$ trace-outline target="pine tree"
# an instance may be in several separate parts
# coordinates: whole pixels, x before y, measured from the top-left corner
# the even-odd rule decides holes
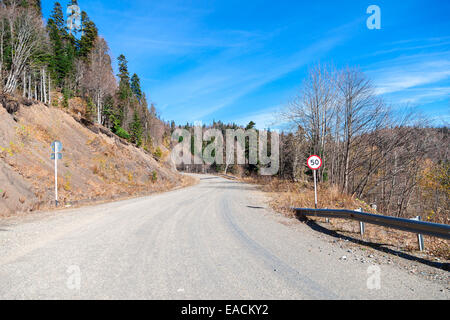
[[[138,100],[140,103],[142,99],[142,92],[140,82],[140,80],[137,74],[136,73],[132,75],[131,82],[131,89],[134,94]]]
[[[81,16],[81,21],[82,35],[79,44],[79,56],[81,57],[86,61],[89,54],[94,46],[96,40],[98,36],[98,30],[94,22],[90,20],[90,19],[85,11],[82,11]]]
[[[129,74],[128,69],[128,63],[124,55],[122,53],[118,58],[119,68],[119,72],[118,76],[120,80],[119,85],[119,98],[123,100],[127,100],[131,95],[131,91]]]
[[[142,128],[142,124],[138,113],[135,109],[133,117],[133,121],[130,125],[130,134],[131,142],[136,144],[139,148],[142,144],[142,135],[143,131]]]
[[[73,72],[73,68],[75,56],[75,38],[71,35],[69,35],[66,28],[61,4],[59,2],[55,2],[54,7],[48,22],[47,27],[51,44],[53,49],[52,56],[50,60],[50,67],[57,86],[62,88],[64,86],[66,78]]]
[[[55,27],[61,37],[65,37],[65,22],[62,7],[60,3],[55,1],[54,6],[54,7],[51,13],[51,15],[48,21],[48,26]]]
[[[62,28],[64,24],[64,19],[63,15],[62,8],[59,2],[55,2],[53,10],[50,17],[48,21],[47,28],[49,33],[49,37],[52,45],[52,56],[50,61],[50,65],[52,73],[57,85],[60,86],[62,85],[65,74],[64,61],[64,53]]]
[[[255,122],[251,121],[250,121],[246,127],[245,129],[247,130],[254,129],[254,128],[256,124]]]

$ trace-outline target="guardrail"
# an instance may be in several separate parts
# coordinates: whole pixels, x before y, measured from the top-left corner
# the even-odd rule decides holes
[[[419,244],[421,243],[420,236],[423,235],[427,235],[446,239],[450,239],[450,225],[427,222],[407,219],[361,212],[349,210],[321,209],[293,208],[298,215],[303,217],[310,216],[329,218],[337,218],[355,220],[364,223],[372,224],[409,232],[419,234]],[[364,226],[362,223],[361,228],[361,234],[363,234]]]
[[[233,176],[225,174],[220,174],[218,175],[229,179],[236,180],[237,180],[237,178]]]

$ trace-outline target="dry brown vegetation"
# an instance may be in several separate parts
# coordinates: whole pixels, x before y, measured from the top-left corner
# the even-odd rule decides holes
[[[437,128],[427,127],[427,121],[408,111],[393,110],[376,92],[376,88],[368,77],[357,68],[348,68],[341,70],[335,70],[330,67],[319,65],[311,69],[298,94],[291,102],[283,114],[285,120],[292,124],[292,131],[287,134],[282,134],[280,148],[281,161],[279,174],[281,178],[297,181],[311,177],[311,171],[305,167],[306,160],[312,153],[321,156],[324,165],[317,171],[318,180],[322,183],[329,183],[338,187],[343,192],[377,205],[379,211],[385,214],[400,217],[409,218],[421,215],[423,219],[439,223],[450,223],[450,187],[449,142],[450,136],[448,128]]]
[[[313,186],[309,183],[304,181],[300,182],[292,182],[270,177],[247,177],[242,180],[248,183],[258,184],[261,190],[267,193],[270,199],[270,206],[276,211],[284,214],[292,219],[296,218],[293,211],[288,208],[294,207],[303,208],[314,208],[314,191]],[[330,219],[329,223],[325,224],[325,228],[356,239],[360,239],[366,242],[380,244],[386,247],[396,250],[404,250],[411,253],[417,253],[418,249],[417,236],[414,234],[386,228],[378,226],[366,224],[365,237],[361,239],[359,227],[359,222],[340,219]],[[362,208],[364,212],[377,213],[365,202],[353,196],[340,192],[338,187],[327,184],[321,184],[318,188],[318,207],[332,209],[355,209]],[[425,236],[425,253],[431,258],[437,258],[450,260],[450,245],[449,241],[432,237]],[[324,218],[308,218],[321,222],[325,222]]]
[[[29,107],[22,106],[13,116],[0,107],[0,215],[10,215],[19,212],[26,212],[54,208],[54,164],[50,157],[50,143],[55,140],[60,140],[63,144],[63,158],[59,163],[58,179],[59,199],[62,206],[131,197],[164,191],[194,183],[191,178],[180,175],[166,157],[156,161],[153,155],[117,137],[94,132],[81,124],[69,114],[57,108],[50,108],[42,104],[36,104]]]

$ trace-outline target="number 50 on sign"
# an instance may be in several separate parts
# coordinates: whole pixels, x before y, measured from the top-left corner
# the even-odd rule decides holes
[[[313,171],[314,175],[314,179],[315,199],[315,207],[317,210],[318,205],[317,192],[317,182],[316,171],[321,168],[322,164],[322,160],[319,156],[315,155],[313,155],[309,157],[307,161],[307,166]]]
[[[320,168],[322,165],[322,160],[319,156],[315,155],[313,155],[309,157],[307,161],[307,164],[310,169],[314,171],[320,169]]]

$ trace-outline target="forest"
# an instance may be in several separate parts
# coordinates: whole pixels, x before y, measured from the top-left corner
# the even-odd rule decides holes
[[[325,188],[335,187],[343,194],[362,200],[382,213],[400,217],[414,217],[420,214],[425,220],[449,224],[450,214],[450,166],[449,157],[450,135],[448,127],[435,127],[424,117],[411,108],[394,107],[387,104],[377,92],[372,82],[358,67],[347,67],[340,70],[324,65],[317,65],[310,69],[298,92],[275,118],[289,125],[279,133],[280,147],[280,168],[276,176],[266,178],[311,186],[312,172],[305,164],[309,156],[315,154],[322,158],[323,164],[318,173],[318,179],[321,186]],[[179,166],[182,170],[232,173],[243,177],[258,176],[262,164],[248,164],[248,158],[251,146],[248,137],[241,148],[245,150],[247,165],[230,164],[225,155],[221,165],[213,164],[212,166],[198,165]],[[203,130],[210,128],[219,129],[226,141],[226,129],[254,129],[257,125],[252,121],[245,127],[234,124],[225,124],[219,121],[207,126],[203,126]],[[267,148],[270,154],[271,134],[269,129]],[[192,131],[192,125],[187,124],[184,128]],[[190,151],[194,154],[193,143]]]
[[[99,35],[99,29],[86,12],[81,12],[81,25],[69,30],[64,13],[65,9],[61,3],[55,2],[50,16],[46,22],[43,20],[40,0],[6,0],[0,2],[0,90],[2,94],[34,100],[56,107],[69,108],[70,98],[81,97],[86,106],[82,115],[86,120],[105,126],[120,137],[159,156],[161,152],[157,146],[169,142],[168,138],[170,134],[168,125],[159,119],[154,104],[150,102],[142,90],[139,75],[130,73],[125,55],[121,54],[117,59],[119,73],[115,77],[112,65],[113,61],[107,41]],[[77,5],[77,0],[71,0],[67,5]]]
[[[444,223],[449,223],[450,170],[449,155],[450,137],[448,127],[434,127],[427,119],[412,108],[390,106],[376,91],[374,84],[358,67],[348,67],[338,70],[331,66],[318,65],[311,68],[297,96],[292,99],[281,115],[294,126],[294,130],[282,138],[281,155],[285,157],[280,174],[284,178],[296,179],[311,173],[303,167],[309,154],[321,155],[324,163],[318,174],[320,182],[337,187],[344,193],[356,197],[376,206],[379,212],[401,217],[423,216],[426,220]]]

